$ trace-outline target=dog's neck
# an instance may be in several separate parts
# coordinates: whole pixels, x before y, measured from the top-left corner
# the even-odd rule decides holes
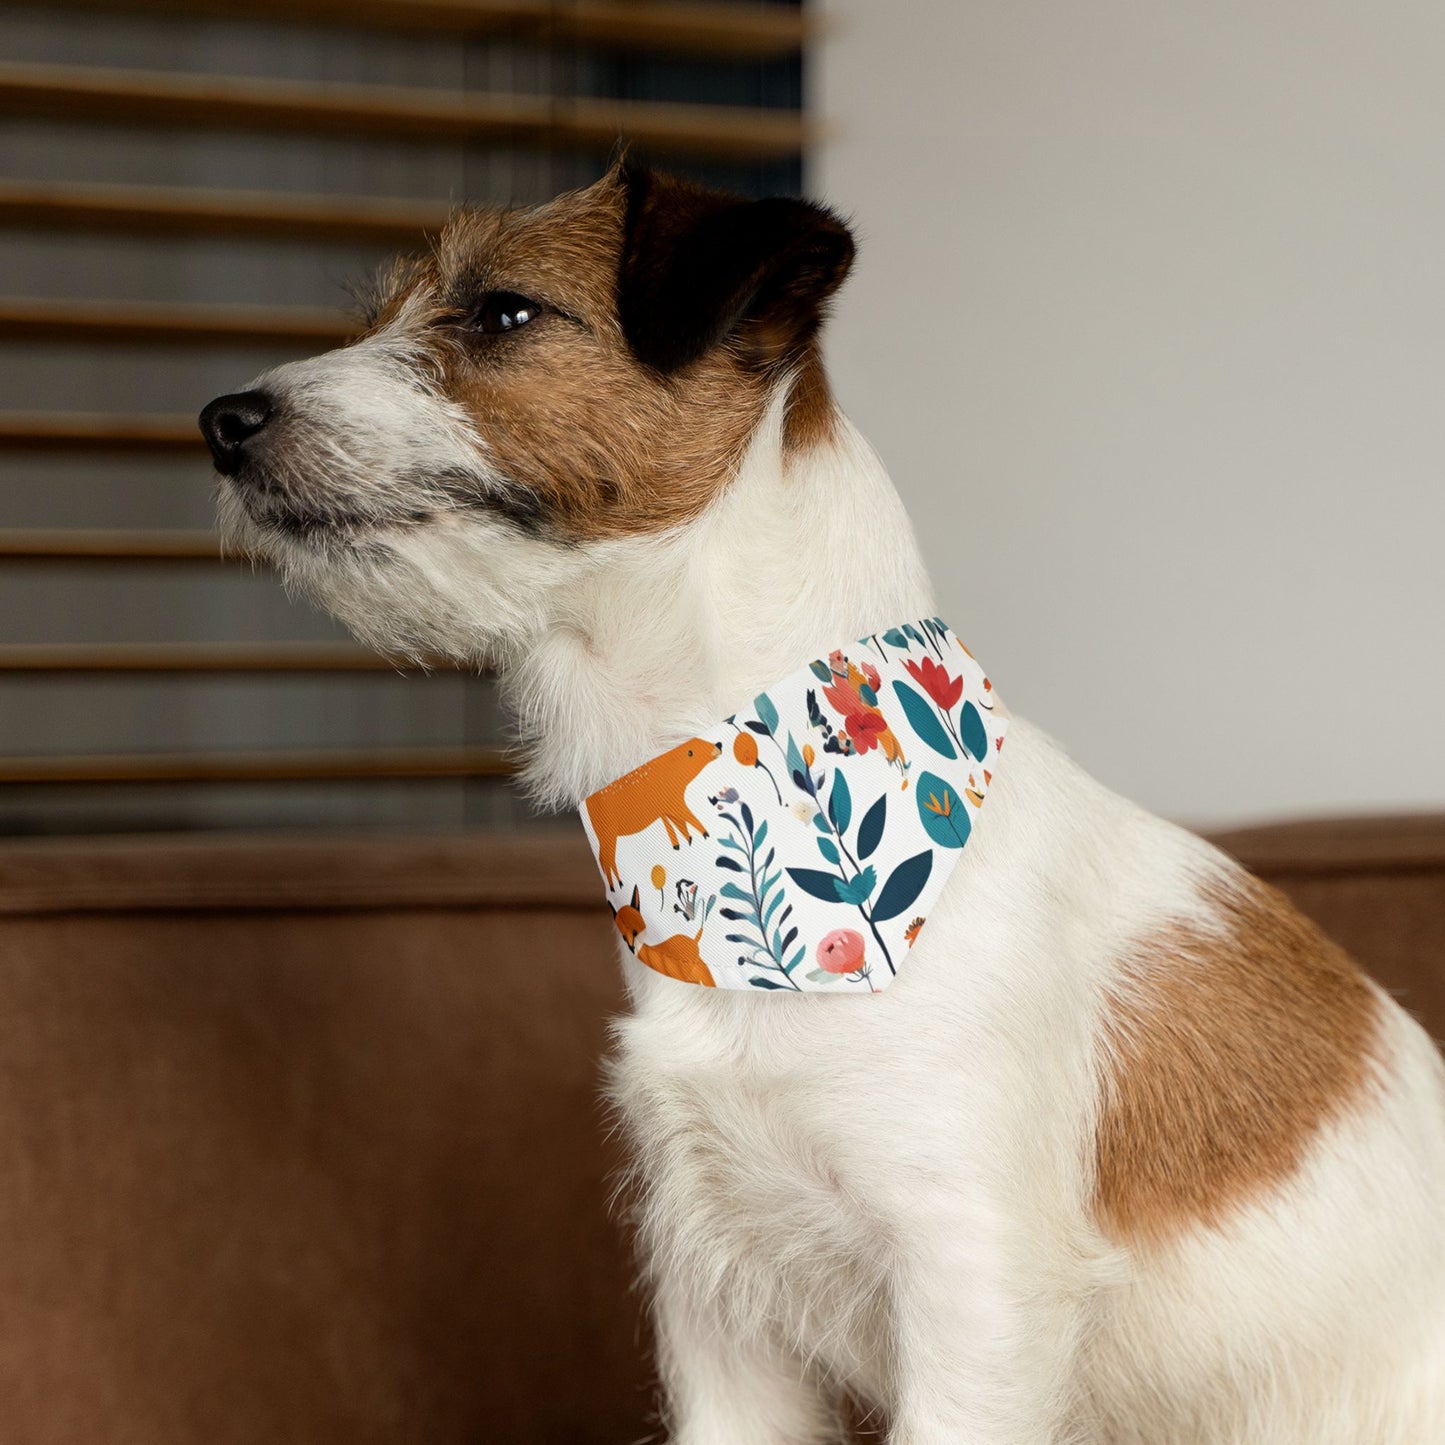
[[[540,802],[573,807],[588,793],[728,713],[810,658],[897,622],[933,614],[931,590],[907,516],[877,454],[841,414],[828,439],[795,454],[784,444],[781,397],[758,429],[735,479],[704,515],[675,534],[609,544],[596,554],[596,564],[557,595],[548,630],[504,671],[504,685],[518,717],[527,757],[526,780]]]

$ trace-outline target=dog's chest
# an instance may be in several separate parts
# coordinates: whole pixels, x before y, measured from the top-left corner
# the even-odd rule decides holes
[[[753,1015],[746,1048],[719,1048],[724,1025],[690,1049],[676,1038],[676,1021],[651,1018],[645,1012],[625,1023],[614,1075],[616,1098],[625,1115],[639,1167],[645,1238],[655,1265],[706,1282],[732,1315],[780,1333],[806,1354],[865,1389],[878,1388],[887,1304],[884,1287],[888,1239],[870,1201],[869,1111],[855,1052],[812,1042],[801,1051],[782,1029],[771,1047],[759,1048],[758,1025],[766,1034],[781,1018]]]

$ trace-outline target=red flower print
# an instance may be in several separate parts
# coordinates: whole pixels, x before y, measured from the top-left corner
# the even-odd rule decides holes
[[[824,697],[834,709],[846,719],[856,713],[863,711],[865,707],[857,693],[840,684],[822,688]]]
[[[945,668],[931,658],[924,658],[921,666],[910,659],[905,662],[906,668],[937,706],[947,712],[957,705],[962,695],[963,685],[962,675],[956,678],[950,678]]]
[[[888,724],[881,714],[875,711],[854,712],[846,717],[845,724],[846,732],[853,741],[858,753],[866,753],[878,744],[880,736],[888,730]]]
[[[846,733],[853,741],[859,753],[865,753],[877,745],[880,735],[887,730],[887,723],[881,713],[865,704],[857,693],[841,684],[823,689],[824,695],[832,707],[843,716]]]
[[[865,701],[864,692],[871,689],[870,696],[876,696],[876,690],[865,672],[840,656],[833,673],[834,683],[822,689],[823,696],[844,720],[843,732],[858,753],[865,753],[878,746],[887,760],[906,771],[906,764],[901,747],[883,715],[872,703]],[[836,669],[840,666],[847,670],[841,673]]]

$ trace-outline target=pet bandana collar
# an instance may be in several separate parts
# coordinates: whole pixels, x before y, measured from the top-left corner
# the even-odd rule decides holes
[[[616,926],[635,955],[652,969],[680,981],[708,986],[793,992],[876,993],[895,978],[971,833],[1004,740],[1008,717],[979,664],[937,618],[902,624],[807,664],[706,733],[682,743],[585,798],[580,812],[605,882]]]

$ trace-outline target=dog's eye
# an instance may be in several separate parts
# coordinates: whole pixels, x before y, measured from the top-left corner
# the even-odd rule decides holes
[[[536,319],[544,308],[540,303],[518,293],[506,291],[495,291],[486,294],[472,314],[471,320],[476,329],[484,334],[493,335],[512,331]]]

